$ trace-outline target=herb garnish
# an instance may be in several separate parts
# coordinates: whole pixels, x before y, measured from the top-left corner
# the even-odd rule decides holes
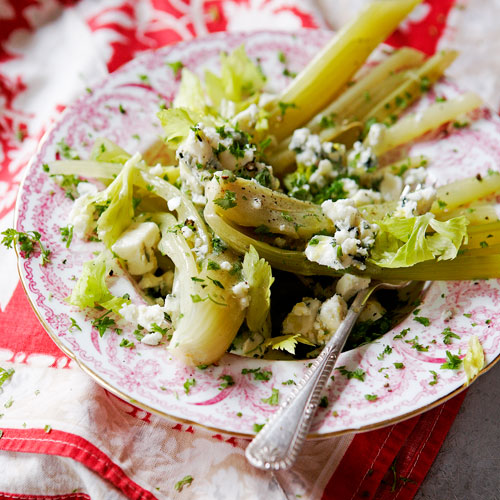
[[[12,248],[13,243],[18,243],[20,251],[24,253],[24,258],[30,258],[32,254],[38,246],[43,267],[50,262],[50,257],[51,251],[47,248],[45,248],[41,241],[41,234],[36,231],[20,232],[12,228],[10,228],[1,233],[4,237],[1,243],[8,248]]]

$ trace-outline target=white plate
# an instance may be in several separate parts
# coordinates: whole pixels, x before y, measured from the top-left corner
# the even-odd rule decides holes
[[[279,389],[280,398],[285,398],[292,386],[282,384],[289,380],[299,380],[307,365],[307,361],[264,361],[225,355],[218,365],[203,370],[188,368],[173,360],[165,349],[136,343],[135,350],[118,346],[124,336],[133,341],[132,328],[126,327],[122,337],[108,332],[101,338],[91,324],[92,317],[68,305],[63,299],[68,296],[84,262],[91,258],[100,243],[84,243],[75,238],[68,250],[60,239],[59,228],[68,224],[67,217],[72,203],[42,169],[43,164],[56,158],[57,143],[63,139],[84,158],[88,156],[94,139],[99,136],[107,137],[132,153],[144,149],[160,130],[156,114],[160,101],[172,102],[179,84],[166,62],[182,61],[188,68],[202,75],[204,68],[217,69],[220,51],[232,49],[243,43],[251,57],[258,58],[273,87],[278,90],[289,82],[278,59],[279,50],[286,54],[290,71],[297,71],[305,65],[331,35],[321,31],[303,31],[295,34],[280,33],[221,34],[142,54],[116,72],[69,108],[45,138],[29,167],[18,198],[16,228],[23,231],[38,230],[52,252],[52,264],[42,268],[36,258],[18,261],[21,278],[33,307],[53,340],[101,385],[122,398],[157,414],[230,433],[249,435],[254,434],[254,424],[262,424],[277,408],[261,401],[270,396],[272,388]],[[366,373],[364,382],[335,373],[335,379],[327,387],[328,407],[319,409],[311,432],[318,437],[381,426],[406,418],[438,404],[462,389],[465,379],[464,371],[440,370],[447,350],[464,355],[470,335],[476,334],[482,343],[488,366],[498,359],[500,351],[500,286],[497,280],[472,282],[436,282],[430,288],[418,315],[429,318],[431,325],[425,327],[410,317],[378,341],[342,354],[337,365],[353,370],[360,368]],[[500,164],[500,120],[487,110],[481,110],[476,121],[469,127],[429,138],[412,146],[411,154],[424,154],[431,159],[429,171],[439,184],[461,177],[484,173]],[[256,381],[251,374],[242,375],[242,369],[258,367],[272,371],[270,381]],[[437,92],[450,97],[460,92],[451,82],[440,82]],[[447,347],[440,332],[449,327],[461,337]],[[427,352],[418,352],[406,341],[416,336],[419,343],[430,347]],[[233,376],[235,384],[220,390],[221,374]],[[195,377],[196,384],[186,395],[183,386],[186,379]],[[416,106],[424,106],[435,98],[432,91]],[[84,331],[69,331],[73,317]],[[392,338],[406,327],[411,329],[404,339]],[[453,319],[445,323],[441,312],[454,311]],[[392,346],[392,353],[380,359],[386,345]],[[438,382],[431,386],[432,370],[438,373]],[[373,393],[379,398],[372,402],[364,397]],[[393,363],[404,363],[405,369],[397,369]]]

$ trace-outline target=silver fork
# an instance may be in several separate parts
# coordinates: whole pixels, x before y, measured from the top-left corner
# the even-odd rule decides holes
[[[399,289],[410,285],[410,281],[396,283],[378,282],[365,289],[358,292],[344,319],[335,333],[285,401],[248,446],[245,453],[248,461],[255,467],[265,470],[282,470],[289,469],[294,463],[305,441],[320,399],[320,395],[325,386],[349,335],[357,319],[364,308],[369,297],[378,289]]]

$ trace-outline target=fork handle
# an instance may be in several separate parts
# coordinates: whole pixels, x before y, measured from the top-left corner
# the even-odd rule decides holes
[[[304,376],[285,401],[248,446],[245,453],[248,460],[255,467],[265,470],[282,470],[290,468],[296,460],[310,429],[314,415],[320,400],[320,396],[333,369],[340,353],[373,288],[371,287],[359,292],[337,330],[309,369],[305,372]]]

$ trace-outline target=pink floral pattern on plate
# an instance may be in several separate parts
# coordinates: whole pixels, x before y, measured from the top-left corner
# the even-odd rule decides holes
[[[254,424],[262,424],[277,408],[264,402],[277,387],[281,400],[291,390],[292,382],[298,380],[308,365],[307,361],[274,361],[249,359],[227,354],[218,365],[204,370],[188,368],[175,361],[164,348],[136,344],[135,350],[118,346],[123,336],[134,341],[131,327],[125,325],[123,335],[108,332],[101,338],[92,326],[90,314],[76,310],[64,302],[83,264],[99,246],[74,239],[69,250],[60,239],[59,227],[67,225],[67,216],[72,203],[45,173],[42,165],[56,157],[57,143],[63,140],[84,158],[88,155],[93,141],[100,136],[108,137],[130,152],[145,150],[158,135],[160,125],[155,117],[159,104],[173,100],[179,82],[165,63],[179,61],[201,76],[205,68],[217,68],[219,51],[232,49],[244,43],[251,57],[258,58],[274,91],[282,88],[289,82],[278,59],[278,51],[286,53],[290,71],[300,70],[329,38],[330,33],[321,31],[303,31],[295,34],[283,33],[220,34],[143,54],[116,72],[69,108],[45,138],[29,167],[18,198],[16,226],[18,230],[38,230],[52,252],[52,264],[42,268],[37,258],[20,261],[21,277],[33,305],[54,340],[100,383],[121,397],[159,414],[187,420],[230,433],[254,434]],[[439,370],[447,351],[464,354],[471,334],[479,336],[489,365],[500,354],[500,282],[490,281],[434,282],[420,307],[419,315],[430,319],[429,327],[418,323],[413,315],[376,342],[342,354],[337,365],[353,371],[360,367],[365,373],[365,380],[349,379],[337,371],[326,391],[328,407],[319,409],[312,430],[319,436],[379,425],[423,410],[463,386],[465,379],[463,370]],[[500,120],[484,108],[470,127],[430,137],[411,146],[411,154],[424,154],[430,158],[429,171],[438,183],[495,169],[500,163]],[[269,381],[256,381],[251,374],[242,374],[243,369],[258,367],[273,372]],[[436,90],[440,95],[452,96],[460,92],[452,83],[443,80]],[[449,345],[444,344],[442,332],[448,326],[461,337]],[[424,353],[412,348],[412,338],[428,348]],[[187,395],[183,383],[194,376],[196,382]],[[231,375],[235,384],[223,387],[222,375]],[[435,98],[431,93],[416,106],[424,106]],[[453,317],[445,322],[442,311],[453,311]],[[83,330],[71,329],[71,317]],[[395,339],[404,329],[409,329],[405,337]],[[376,401],[369,401],[364,395],[377,395]],[[436,383],[431,385],[433,378],[432,370],[438,374]]]

